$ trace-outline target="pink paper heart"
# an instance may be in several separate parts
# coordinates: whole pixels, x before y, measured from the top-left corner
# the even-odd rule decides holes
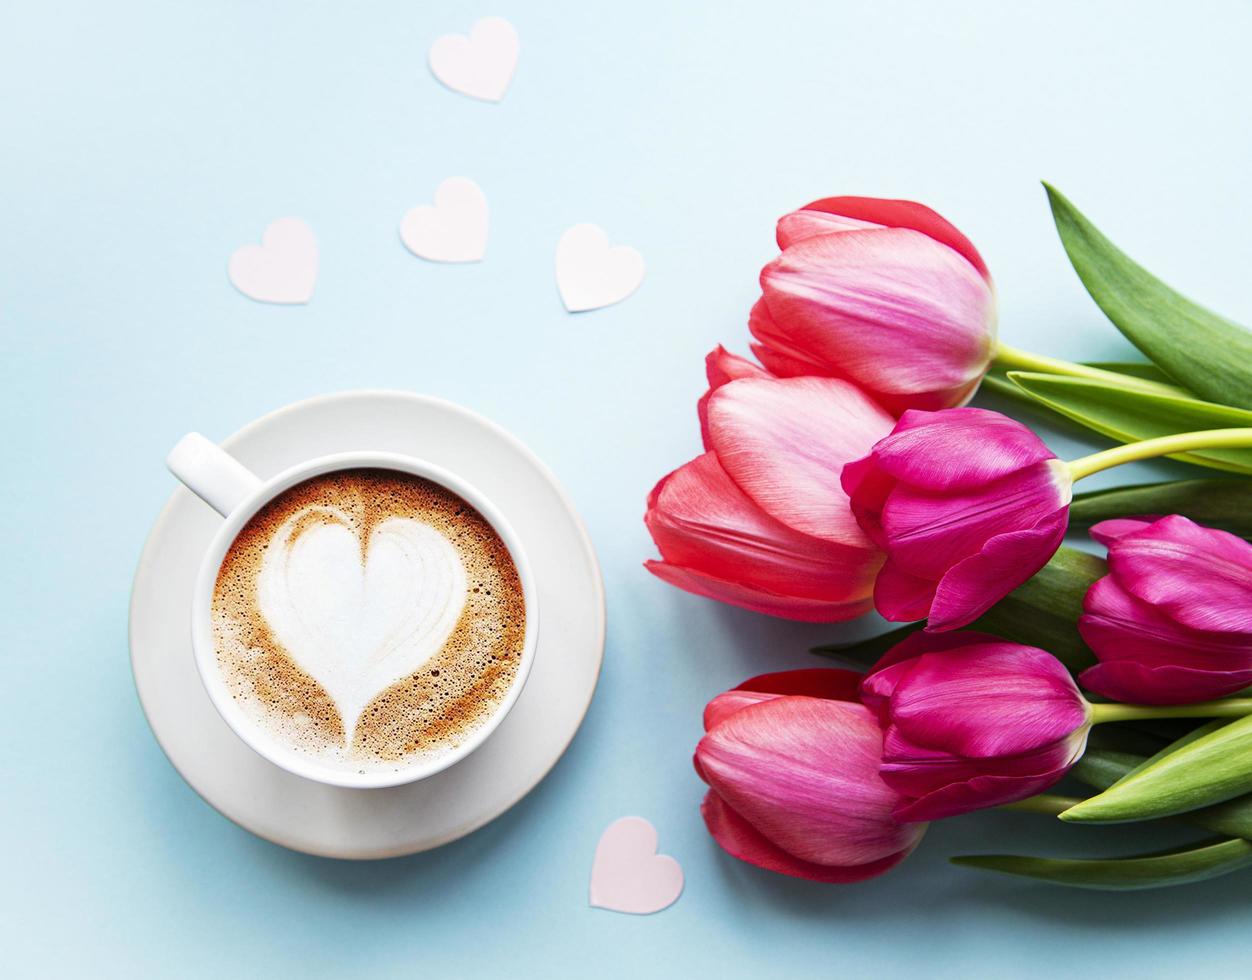
[[[230,281],[244,295],[258,302],[278,304],[304,304],[310,300],[316,282],[318,269],[318,249],[313,232],[305,222],[298,218],[282,218],[273,222],[266,228],[260,245],[250,244],[237,249],[229,258],[228,273]]]
[[[677,900],[683,889],[684,879],[682,868],[673,857],[657,853],[658,837],[656,829],[644,818],[630,816],[618,819],[604,831],[597,846],[590,882],[590,904],[595,907],[632,914],[650,914],[666,908]]]

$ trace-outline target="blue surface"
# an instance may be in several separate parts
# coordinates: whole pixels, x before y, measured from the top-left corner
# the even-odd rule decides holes
[[[872,4],[454,3],[45,3],[6,4],[0,24],[0,300],[5,448],[0,738],[4,739],[0,956],[7,976],[320,976],[348,970],[380,976],[919,975],[966,977],[1124,971],[1147,976],[1248,971],[1249,875],[1167,892],[1112,897],[1056,890],[949,868],[947,854],[984,850],[1079,852],[1155,842],[1142,832],[1060,830],[1042,818],[994,813],[936,826],[906,866],[870,884],[842,889],[777,878],[724,857],[703,832],[689,759],[706,699],[754,672],[812,663],[804,649],[836,631],[772,621],[675,592],[640,569],[652,549],[639,519],[652,481],[699,449],[694,410],[705,351],[720,340],[742,351],[757,267],[771,255],[774,217],[831,192],[916,197],[948,214],[981,248],[998,280],[1005,340],[1058,355],[1120,357],[1127,348],[1083,293],[1055,239],[1038,178],[1053,180],[1133,255],[1182,289],[1236,319],[1252,320],[1247,275],[1251,6],[1235,3]],[[213,812],[175,775],[148,732],[129,679],[125,621],[130,578],[147,530],[173,485],[160,460],[186,428],[222,437],[267,410],[319,392],[386,386],[443,395],[494,417],[547,459],[583,512],[606,570],[611,631],[601,686],[582,732],[549,779],[510,814],[461,842],[415,858],[360,865],[303,857],[255,839]],[[592,847],[611,819],[647,815],[688,874],[686,895],[662,915],[637,919],[585,907]],[[321,243],[321,277],[308,307],[259,306],[236,294],[224,275],[228,254],[284,214],[305,217]],[[562,229],[589,220],[645,254],[649,276],[623,305],[573,318],[562,311],[552,280],[552,252]],[[398,219],[449,175],[478,180],[493,210],[487,261],[465,268],[422,263],[398,243]],[[517,25],[523,53],[504,103],[482,104],[443,90],[424,67],[429,42],[497,12]]]

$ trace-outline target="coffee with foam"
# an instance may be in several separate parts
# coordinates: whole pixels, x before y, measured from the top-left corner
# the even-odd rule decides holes
[[[494,714],[508,695],[519,670],[526,631],[524,596],[517,569],[503,540],[481,514],[456,494],[434,482],[401,471],[353,468],[310,478],[274,498],[243,527],[223,558],[212,597],[212,626],[217,665],[229,691],[246,716],[280,742],[327,765],[355,772],[390,771],[451,751]]]

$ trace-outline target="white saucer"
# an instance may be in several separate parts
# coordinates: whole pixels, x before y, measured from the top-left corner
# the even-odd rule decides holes
[[[263,479],[307,458],[348,450],[387,450],[423,458],[460,474],[494,501],[520,536],[534,569],[543,621],[533,670],[513,710],[483,746],[454,767],[407,787],[365,790],[328,787],[291,775],[258,756],[229,729],[212,705],[198,677],[191,648],[190,607],[196,568],[221,518],[184,488],[176,489],[148,537],[134,581],[130,613],[132,666],[140,701],[160,745],[179,773],[211,806],[246,829],[277,844],[316,855],[358,859],[398,856],[432,848],[466,835],[508,810],[542,779],[565,751],[585,715],[597,682],[605,640],[605,593],[597,560],[581,520],[547,468],[515,438],[482,417],[440,399],[399,392],[361,391],[320,397],[288,406],[251,423],[222,444]]]

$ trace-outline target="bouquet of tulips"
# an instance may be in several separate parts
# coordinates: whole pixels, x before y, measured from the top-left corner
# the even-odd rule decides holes
[[[707,705],[694,767],[709,789],[701,808],[710,833],[730,855],[777,872],[827,882],[861,881],[891,869],[917,846],[930,822],[993,806],[1030,810],[1074,824],[1179,819],[1215,836],[1168,852],[1094,859],[1000,855],[958,856],[955,863],[1082,887],[1113,889],[1156,887],[1202,880],[1252,864],[1252,698],[1239,695],[1252,685],[1252,368],[1252,334],[1177,294],[1117,249],[1064,196],[1048,188],[1053,217],[1074,269],[1103,312],[1149,361],[1082,365],[1020,351],[997,342],[995,290],[986,264],[967,237],[933,211],[913,202],[841,197],[818,200],[777,222],[778,256],[760,272],[762,294],[748,318],[755,362],[717,347],[706,360],[709,389],[697,405],[705,452],[660,480],[648,499],[645,522],[662,557],[646,565],[660,579],[690,592],[774,616],[817,622],[845,621],[874,609],[900,628],[861,644],[818,648],[869,670],[818,668],[762,675],[716,697]],[[1053,412],[1119,444],[1079,459],[1059,460],[1025,424],[998,412],[965,406],[981,385],[1032,410]],[[1227,474],[1074,495],[1075,481],[1122,464],[1164,456]],[[1062,544],[1073,530],[1087,530],[1106,558]],[[1049,792],[1066,777],[1086,790]]]

